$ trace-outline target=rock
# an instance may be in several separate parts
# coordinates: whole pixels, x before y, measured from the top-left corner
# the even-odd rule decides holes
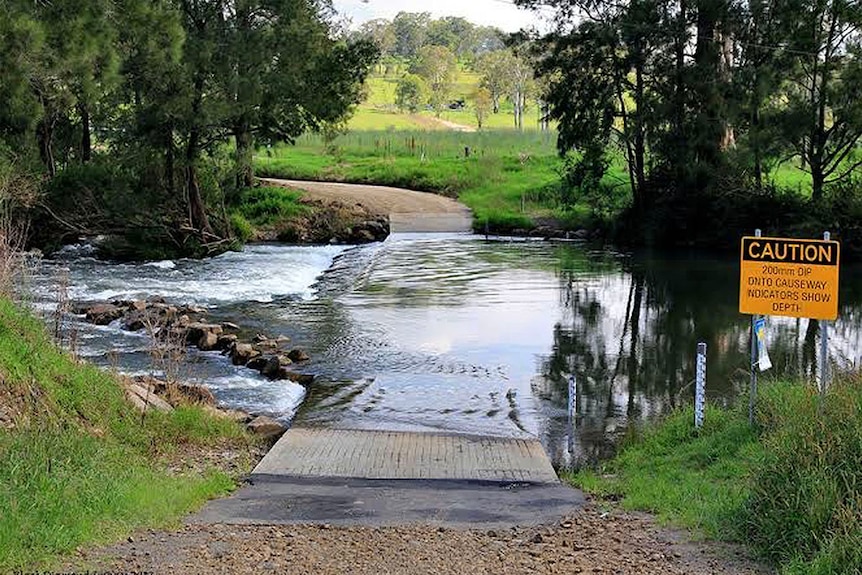
[[[578,240],[586,240],[590,238],[590,233],[588,230],[581,228],[572,233],[571,237]]]
[[[254,336],[253,341],[255,343],[260,343],[268,341],[269,339],[266,335],[258,333]]]
[[[540,533],[536,533],[530,540],[531,543],[535,544],[539,544],[543,543],[544,539]]]
[[[142,300],[135,300],[137,301],[132,301],[128,303],[128,308],[133,311],[142,312],[146,310],[147,306],[147,302]]]
[[[139,312],[136,312],[131,315],[127,317],[124,322],[123,329],[127,331],[131,331],[135,332],[144,329],[146,326],[145,317],[143,313]]]
[[[122,308],[109,303],[93,304],[85,309],[84,313],[88,321],[96,325],[108,325],[113,321],[118,319],[124,315]]]
[[[246,365],[247,368],[259,371],[262,371],[267,366],[269,359],[261,355],[250,359]]]
[[[249,414],[238,410],[220,409],[211,405],[204,405],[203,410],[214,417],[231,420],[243,425],[249,422],[253,418]]]
[[[216,406],[216,401],[215,397],[210,389],[202,385],[188,384],[181,384],[173,387],[171,393],[175,393],[181,396],[185,403],[190,403],[198,405]]]
[[[278,344],[275,340],[271,340],[267,339],[267,340],[256,343],[255,346],[258,350],[265,349],[272,350],[277,348]]]
[[[192,322],[186,327],[187,331],[186,341],[193,344],[199,342],[205,334],[209,333],[215,335],[217,342],[217,337],[223,333],[223,330],[221,326],[216,324],[208,324],[200,322]],[[216,345],[214,341],[213,346]]]
[[[285,366],[292,364],[292,361],[286,356],[279,355],[270,357],[260,371],[262,375],[271,379],[286,379],[286,370],[281,369]],[[284,375],[284,378],[279,376]]]
[[[287,379],[304,386],[308,386],[314,383],[315,376],[310,374],[302,374],[289,371],[283,368],[279,369],[279,376],[275,379]],[[281,377],[282,374],[285,377]],[[283,374],[281,373],[283,369]]]
[[[217,350],[224,351],[230,349],[232,345],[238,341],[238,337],[233,334],[224,335],[218,336],[216,347]]]
[[[234,365],[247,365],[251,359],[260,355],[260,353],[249,344],[237,343],[232,346],[230,353],[231,360]]]
[[[203,333],[198,341],[197,346],[199,350],[204,351],[212,351],[217,349],[219,338],[219,336],[212,332],[207,331]]]
[[[224,330],[229,331],[238,331],[242,328],[236,324],[231,322],[223,322],[221,325]]]
[[[293,362],[299,362],[308,361],[310,358],[307,353],[303,350],[298,348],[294,348],[288,352],[287,357]]]
[[[273,438],[281,435],[285,432],[286,428],[274,419],[266,416],[258,416],[247,424],[247,429],[254,434],[263,437]]]
[[[284,335],[280,335],[274,340],[279,344],[286,343],[290,341],[290,338]]]
[[[148,389],[140,384],[131,382],[125,386],[125,393],[127,398],[138,411],[145,412],[151,409],[166,412],[174,410],[172,406],[157,395],[154,390]]]

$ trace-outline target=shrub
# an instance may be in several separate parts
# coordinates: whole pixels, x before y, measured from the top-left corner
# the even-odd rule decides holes
[[[756,549],[774,562],[791,564],[790,572],[835,575],[862,572],[862,380],[857,376],[838,381],[822,403],[815,389],[802,385],[776,385],[766,389],[759,406],[758,420],[762,428],[764,455],[752,478],[751,497],[747,505],[744,522],[749,540]]]

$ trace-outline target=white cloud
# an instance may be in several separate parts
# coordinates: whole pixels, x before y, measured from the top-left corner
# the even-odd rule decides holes
[[[446,16],[460,16],[475,24],[495,26],[507,32],[513,32],[523,28],[536,27],[542,30],[548,28],[545,18],[531,11],[518,8],[506,0],[436,0],[426,3],[401,0],[334,0],[334,6],[341,14],[350,17],[354,26],[375,18],[384,18],[391,19],[399,12],[429,12],[435,18]]]

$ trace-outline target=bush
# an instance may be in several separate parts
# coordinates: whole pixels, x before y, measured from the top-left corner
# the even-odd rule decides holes
[[[253,236],[254,230],[252,225],[241,213],[232,213],[230,216],[230,223],[233,234],[237,240],[243,243],[247,242]]]
[[[862,572],[862,381],[857,375],[836,383],[822,405],[816,390],[804,385],[777,385],[766,389],[758,408],[758,417],[765,449],[763,458],[752,477],[751,492],[744,519],[747,536],[757,550],[774,562],[790,564],[789,572],[834,575]]]
[[[301,196],[300,192],[288,190],[280,187],[259,187],[242,191],[237,202],[233,207],[233,213],[242,217],[248,223],[258,226],[264,226],[278,223],[295,216],[305,213],[307,208],[298,202]]]

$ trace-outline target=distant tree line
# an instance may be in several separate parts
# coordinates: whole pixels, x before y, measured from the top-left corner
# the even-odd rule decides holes
[[[710,204],[708,198],[718,198],[731,205],[734,193],[741,192],[749,199],[776,192],[770,176],[782,162],[793,161],[808,173],[811,204],[822,207],[858,184],[862,155],[862,3],[852,0],[659,0],[515,0],[522,7],[554,7],[558,26],[550,35],[531,38],[538,76],[546,83],[545,94],[551,117],[559,122],[559,150],[570,157],[568,175],[576,189],[600,187],[613,158],[623,156],[635,214],[659,205],[668,210],[690,205],[689,217]]]
[[[135,227],[166,236],[180,248],[221,244],[231,236],[223,207],[238,190],[253,184],[252,154],[257,145],[290,140],[305,132],[341,122],[359,100],[363,81],[378,53],[373,43],[339,36],[333,24],[334,13],[328,0],[0,0],[0,161],[40,181],[43,192],[37,209],[41,224],[35,231],[71,234]]]
[[[447,17],[432,19],[429,13],[415,13],[401,12],[391,20],[377,19],[365,22],[352,34],[355,38],[373,42],[381,53],[377,71],[382,75],[399,74],[400,78],[396,93],[396,104],[400,109],[415,112],[428,104],[438,116],[451,102],[452,92],[460,69],[471,69],[481,75],[481,83],[477,90],[470,95],[480,128],[489,114],[500,113],[501,102],[507,99],[511,102],[514,126],[520,129],[524,127],[524,114],[530,100],[539,98],[540,94],[533,79],[533,69],[528,55],[522,46],[512,43],[511,36],[494,27],[477,26],[460,17]]]

